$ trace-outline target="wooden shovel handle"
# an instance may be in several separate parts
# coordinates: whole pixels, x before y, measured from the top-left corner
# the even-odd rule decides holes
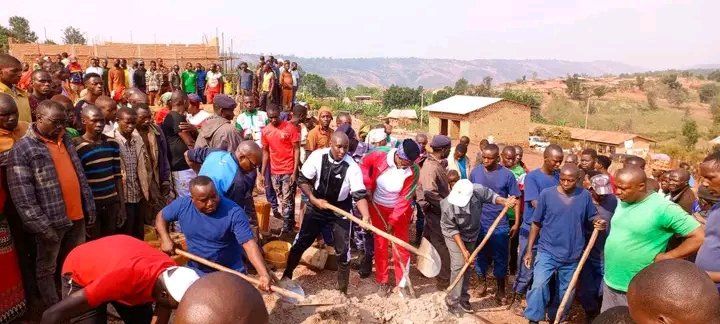
[[[499,223],[504,217],[509,208],[508,206],[505,206],[498,216],[496,218],[481,242],[475,249],[470,256],[468,260],[460,271],[458,275],[452,283],[446,290],[445,292],[448,293],[458,284],[463,277],[468,268],[473,262],[482,249],[489,240],[490,237]]]
[[[594,228],[588,243],[584,251],[576,269],[573,274],[572,278],[566,291],[563,297],[555,317],[554,323],[559,323],[561,318],[563,314],[563,311],[578,280],[583,267],[597,239],[600,230]]]
[[[221,271],[227,272],[236,275],[253,284],[257,286],[260,284],[260,281],[256,279],[237,271],[200,257],[180,249],[175,249],[175,253],[182,256],[194,261],[215,269]],[[281,295],[289,298],[293,298],[299,301],[304,300],[305,297],[294,292],[275,286],[271,286],[272,291]]]

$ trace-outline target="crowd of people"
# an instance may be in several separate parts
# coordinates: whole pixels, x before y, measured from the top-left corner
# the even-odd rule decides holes
[[[416,297],[407,275],[411,252],[332,211],[339,208],[400,239],[418,245],[425,237],[441,257],[436,289],[445,291],[470,261],[475,271],[465,273],[445,299],[449,312],[458,316],[475,311],[470,303],[469,286],[472,275],[479,277],[479,297],[494,289],[494,300],[533,323],[554,318],[593,232],[599,232],[575,288],[587,319],[630,317],[636,321],[660,316],[670,322],[720,322],[720,298],[714,282],[720,282],[717,198],[720,194],[720,153],[714,153],[698,166],[703,180],[696,194],[692,176],[685,168],[671,169],[667,163],[654,161],[646,177],[644,158],[627,155],[620,169],[610,174],[611,160],[591,149],[567,156],[558,144],[546,147],[541,167],[531,171],[524,164],[522,147],[481,142],[474,165],[467,153],[471,140],[464,136],[455,147],[448,136],[419,134],[414,138],[396,139],[389,124],[366,125],[355,131],[352,116],[321,106],[311,118],[308,105],[295,98],[299,77],[296,63],[261,60],[257,73],[239,65],[236,97],[223,93],[223,77],[216,64],[207,71],[188,63],[182,75],[177,65],[166,76],[162,62],[135,62],[132,74],[120,58],[110,70],[95,58],[84,72],[73,57],[42,60],[29,75],[17,58],[0,54],[0,208],[0,258],[4,269],[0,284],[0,323],[12,321],[29,307],[43,310],[42,323],[106,321],[106,305],[111,303],[126,323],[166,322],[177,306],[176,323],[238,323],[220,318],[246,318],[250,323],[267,322],[267,312],[257,291],[232,276],[214,275],[215,269],[193,261],[180,268],[170,258],[178,249],[172,232],[183,232],[190,253],[243,273],[256,272],[260,290],[267,291],[279,280],[291,280],[304,252],[317,241],[334,247],[337,258],[337,289],[348,294],[350,270],[355,269],[363,279],[374,274],[379,296],[386,297],[396,289],[404,298]],[[293,241],[281,279],[265,265],[257,231],[256,191],[263,192],[274,217],[282,220],[282,227],[271,230],[271,237]],[[153,226],[161,241],[159,250],[143,242],[146,226]],[[486,235],[488,240],[475,261],[470,259],[471,252]],[[695,301],[711,305],[697,312],[689,309]],[[647,303],[648,296],[662,296],[666,302]],[[218,312],[198,314],[201,307],[214,307]],[[212,105],[212,114],[200,108],[204,101]],[[414,219],[416,237],[408,237]],[[300,213],[296,213],[296,197],[300,195]],[[238,287],[236,292],[212,287]],[[565,321],[570,304],[562,312]]]

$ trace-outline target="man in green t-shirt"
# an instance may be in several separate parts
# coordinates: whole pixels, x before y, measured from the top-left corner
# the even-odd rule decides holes
[[[186,65],[186,69],[181,73],[182,87],[186,94],[196,94],[196,74],[191,63],[189,61]]]
[[[679,206],[667,200],[657,193],[648,190],[646,186],[646,176],[643,170],[635,167],[626,167],[618,172],[616,179],[616,194],[621,201],[614,213],[604,251],[605,265],[602,311],[617,306],[627,306],[626,294],[630,282],[637,273],[652,263],[668,259],[683,258],[697,252],[704,239],[704,232],[699,223]],[[668,242],[673,235],[683,236],[685,240],[676,248],[666,251]]]

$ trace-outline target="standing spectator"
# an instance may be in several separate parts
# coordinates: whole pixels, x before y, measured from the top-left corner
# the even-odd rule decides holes
[[[296,94],[301,82],[301,76],[298,70],[298,66],[296,62],[292,62],[291,65],[291,72],[293,80],[293,82],[292,103],[295,103],[297,99]]]
[[[612,192],[614,192],[615,188],[615,182],[614,177],[611,173],[610,175],[609,169],[612,163],[612,161],[609,157],[602,155],[598,155],[597,159],[597,163],[595,165],[597,171],[604,175],[608,176],[610,180],[610,183],[612,187]]]
[[[106,96],[110,94],[109,89],[109,75],[108,60],[106,59],[102,59],[101,62],[101,66],[103,73],[101,74],[102,76],[104,87],[104,95],[107,95]]]
[[[85,177],[81,164],[70,138],[63,133],[67,118],[61,104],[47,100],[40,103],[37,110],[37,122],[31,125],[26,135],[15,144],[8,157],[8,184],[11,189],[11,196],[26,230],[34,236],[37,247],[36,270],[36,279],[41,298],[47,307],[59,302],[55,281],[57,275],[56,264],[61,264],[69,251],[85,241],[85,217],[89,225],[95,223],[95,208],[92,192]]]
[[[61,104],[66,114],[67,120],[66,118],[65,132],[68,136],[72,138],[77,137],[81,135],[78,127],[83,127],[81,126],[76,126],[73,122],[75,119],[75,114],[73,105],[69,98],[62,95],[54,95],[51,100]]]
[[[690,188],[695,188],[697,183],[696,182],[695,178],[693,175],[693,171],[689,164],[686,162],[681,162],[679,165],[679,167],[684,169],[690,174],[689,183]]]
[[[121,66],[121,60],[116,59],[112,68],[109,73],[109,89],[111,98],[116,101],[120,101],[126,88],[125,81],[125,76],[124,71]]]
[[[305,145],[306,156],[308,156],[315,150],[328,147],[330,142],[330,138],[334,130],[328,126],[332,121],[332,111],[327,107],[321,107],[318,112],[318,120],[319,122],[317,126],[308,132],[306,146]]]
[[[179,69],[180,69],[178,65],[173,65],[172,72],[171,70],[168,74],[169,83],[170,87],[169,92],[171,92],[177,90],[182,90],[182,81],[179,73]]]
[[[261,145],[261,139],[262,129],[268,125],[269,120],[265,111],[258,110],[255,104],[254,98],[250,95],[243,95],[243,111],[238,116],[236,120],[236,127],[240,132],[244,140],[253,140],[259,145]]]
[[[0,54],[0,93],[4,93],[12,97],[17,105],[20,121],[28,122],[32,122],[30,105],[27,93],[17,88],[17,84],[21,77],[22,71],[21,62],[12,56],[7,54]]]
[[[94,73],[102,77],[103,73],[103,68],[101,68],[99,64],[99,60],[96,58],[92,58],[91,61],[91,65],[85,70],[85,74]]]
[[[222,73],[218,69],[218,64],[212,64],[211,70],[206,73],[206,86],[204,90],[206,94],[208,104],[213,104],[215,96],[221,94],[223,89],[223,77]]]
[[[60,54],[58,58],[61,63],[66,67],[70,64],[70,61],[68,53],[64,52]]]
[[[550,280],[555,276],[556,281],[555,296],[563,296],[568,288],[572,277],[577,267],[585,246],[585,228],[593,226],[600,230],[605,230],[607,222],[599,219],[592,219],[597,213],[590,194],[587,190],[577,187],[577,179],[579,175],[579,168],[573,164],[567,164],[560,170],[560,185],[555,188],[547,188],[540,193],[535,211],[532,218],[533,223],[529,237],[524,259],[525,266],[529,268],[534,261],[533,284],[527,295],[527,307],[524,313],[525,317],[532,323],[537,323],[546,318],[546,311],[552,323],[559,305],[550,304]],[[568,316],[570,306],[569,302],[563,311],[564,316],[559,321]],[[537,257],[533,257],[532,249],[535,244],[537,238]]]
[[[246,62],[241,62],[239,66],[239,70],[237,76],[237,94],[240,96],[251,96],[252,98],[253,93],[252,88],[254,77],[253,72],[249,70]]]
[[[211,116],[211,114],[200,107],[202,103],[201,97],[197,94],[188,94],[189,105],[187,113],[187,119],[189,123],[199,129],[205,120]]]
[[[135,72],[138,68],[139,63],[136,61],[132,63],[132,64],[126,71],[127,82],[128,84],[128,88],[136,88],[135,79]]]
[[[586,174],[591,171],[595,171],[598,156],[597,151],[591,148],[587,148],[582,151],[580,155],[579,166]]]
[[[95,239],[116,234],[118,228],[123,226],[126,217],[123,198],[122,175],[119,146],[118,142],[102,133],[105,125],[105,119],[101,111],[96,106],[90,105],[82,109],[81,118],[85,133],[81,136],[73,138],[73,142],[93,194],[96,210],[96,222],[93,226],[86,224],[87,228],[88,239]]]
[[[266,110],[268,102],[274,102],[272,94],[275,87],[275,75],[270,64],[266,64],[263,71],[262,76],[260,88],[260,106],[261,110]]]
[[[171,195],[171,176],[168,153],[168,146],[166,137],[159,125],[153,123],[150,109],[147,104],[141,103],[133,106],[137,113],[136,133],[139,134],[143,142],[143,147],[148,157],[148,162],[146,178],[148,185],[148,198],[142,202],[142,218],[147,226],[154,224],[154,219],[157,212],[165,207]]]
[[[419,179],[416,191],[418,209],[418,213],[422,212],[425,216],[425,221],[423,233],[427,237],[438,252],[441,263],[441,268],[436,280],[436,287],[440,290],[446,289],[449,284],[450,276],[450,255],[442,232],[441,219],[441,201],[449,196],[450,190],[446,172],[440,161],[448,157],[451,146],[451,142],[450,138],[444,135],[437,135],[433,137],[431,144],[432,152],[428,154],[420,170]]]
[[[206,97],[204,91],[207,82],[206,80],[207,76],[207,72],[203,66],[199,63],[197,63],[195,69],[197,83],[196,85],[197,93],[200,98],[202,103],[207,103],[206,101]]]
[[[102,133],[110,137],[112,137],[114,130],[116,126],[116,119],[117,103],[109,97],[105,96],[101,96],[96,99],[95,106],[99,108],[105,120],[105,125]]]
[[[300,133],[298,127],[288,121],[279,121],[279,109],[275,106],[268,106],[267,115],[270,121],[269,125],[263,129],[261,139],[263,150],[262,173],[264,174],[267,168],[270,167],[271,179],[272,184],[282,208],[283,224],[280,234],[292,234],[294,231],[295,220],[294,213],[297,172],[300,163],[299,159],[300,151]]]
[[[150,67],[147,71],[145,77],[147,84],[147,89],[148,103],[151,107],[157,105],[158,94],[163,81],[161,72],[157,68],[155,61],[150,61]]]
[[[705,239],[697,254],[695,261],[697,267],[706,272],[715,284],[720,292],[720,260],[719,256],[720,246],[720,206],[716,202],[707,213],[705,228]],[[716,152],[706,157],[699,167],[700,175],[704,178],[701,188],[706,188],[712,196],[716,197],[720,196],[720,153]]]
[[[217,95],[213,103],[214,115],[206,119],[200,131],[195,143],[195,148],[209,147],[234,152],[242,140],[242,138],[240,134],[231,123],[234,116],[233,110],[238,106],[233,99],[226,95]]]
[[[31,113],[32,121],[36,121],[35,111],[39,103],[45,100],[51,99],[53,95],[51,87],[52,81],[52,76],[47,72],[43,70],[38,70],[33,72],[31,76],[32,83],[30,88],[31,92],[28,98]]]
[[[680,206],[689,214],[694,214],[694,207],[697,202],[697,196],[693,191],[689,184],[690,176],[686,169],[679,168],[668,172],[668,189],[672,202],[674,202]]]
[[[193,68],[192,63],[188,62],[185,69],[181,74],[182,84],[184,93],[189,94],[193,94],[197,92],[196,84],[197,86],[196,73]]]
[[[71,122],[79,129],[84,129],[84,127],[81,127],[82,123],[80,122],[81,112],[84,107],[88,105],[94,105],[98,97],[102,96],[103,90],[102,77],[98,74],[94,73],[90,73],[85,75],[84,79],[84,83],[86,88],[85,96],[81,99],[75,104],[74,113],[75,118]]]
[[[168,148],[168,156],[170,163],[170,169],[172,177],[173,185],[177,197],[189,196],[189,183],[196,175],[185,160],[185,152],[190,148],[194,147],[195,141],[190,132],[186,130],[181,130],[181,124],[186,123],[186,113],[188,105],[188,97],[184,92],[178,91],[174,91],[170,103],[171,111],[164,120],[161,127],[162,131],[166,136]]]
[[[147,88],[146,71],[144,61],[140,60],[140,61],[136,62],[137,66],[133,73],[133,81],[134,87],[145,93],[147,92]]]
[[[293,88],[293,84],[294,79],[290,70],[290,65],[289,61],[285,61],[283,65],[283,70],[280,76],[280,84],[282,92],[282,105],[284,109],[292,108]]]
[[[485,275],[489,269],[488,259],[493,261],[493,273],[496,280],[495,301],[501,305],[505,302],[505,284],[508,271],[509,238],[517,235],[521,222],[517,218],[511,227],[506,214],[490,236],[488,243],[482,250],[475,263],[475,271],[479,275],[481,283],[480,294],[483,295],[488,286]],[[469,178],[472,183],[482,185],[492,190],[501,197],[505,198],[521,196],[518,185],[512,172],[500,164],[499,146],[490,143],[482,151],[482,164],[474,168]],[[500,214],[502,207],[495,205],[483,205],[481,217],[481,230],[477,241],[481,241],[488,232],[494,221]],[[519,206],[514,206],[515,213],[519,213]]]
[[[501,159],[501,164],[506,168],[512,172],[518,184],[521,195],[517,197],[522,202],[523,183],[526,172],[517,162],[516,146],[507,146],[502,150]],[[515,235],[510,235],[509,265],[508,270],[511,275],[515,275],[517,271],[517,253],[514,253],[518,250],[519,240],[518,230],[515,231]],[[507,210],[508,222],[509,225],[520,224],[520,220],[522,213],[522,204],[520,204],[515,208]]]
[[[460,143],[456,147],[452,156],[447,159],[448,163],[447,170],[453,170],[457,171],[460,175],[461,179],[468,179],[470,175],[471,165],[468,157],[467,156],[467,145]]]
[[[637,167],[627,167],[618,171],[616,178],[616,194],[622,202],[618,206],[613,217],[611,230],[607,239],[604,252],[605,260],[605,271],[603,293],[602,311],[617,306],[627,306],[626,292],[631,279],[641,270],[654,262],[676,258],[684,258],[696,252],[704,240],[704,232],[700,224],[677,205],[667,200],[657,193],[648,191],[646,173]],[[679,246],[667,251],[669,239],[675,234],[685,238]]]
[[[416,230],[415,237],[412,243],[416,246],[419,246],[423,233],[425,216],[422,208],[420,208],[417,202],[417,194],[416,199],[412,202],[416,212],[415,215],[415,222]],[[426,134],[420,133],[416,135],[415,140],[420,147],[420,157],[417,163],[421,170],[428,155],[427,149],[428,143],[428,138]],[[351,116],[347,113],[340,113],[347,116],[347,120],[351,120]],[[340,117],[338,115],[338,120]]]

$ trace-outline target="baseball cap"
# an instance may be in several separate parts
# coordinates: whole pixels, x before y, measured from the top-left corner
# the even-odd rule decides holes
[[[449,203],[456,206],[460,207],[464,207],[468,205],[469,201],[473,194],[474,189],[471,181],[467,179],[460,179],[454,186],[452,190],[447,198]]]
[[[170,267],[163,271],[162,276],[163,280],[168,292],[172,298],[179,302],[180,302],[187,289],[199,278],[198,274],[192,269],[185,267],[179,267]]]
[[[612,194],[613,190],[611,185],[609,176],[602,174],[593,176],[590,180],[593,191],[599,195],[605,195]]]

